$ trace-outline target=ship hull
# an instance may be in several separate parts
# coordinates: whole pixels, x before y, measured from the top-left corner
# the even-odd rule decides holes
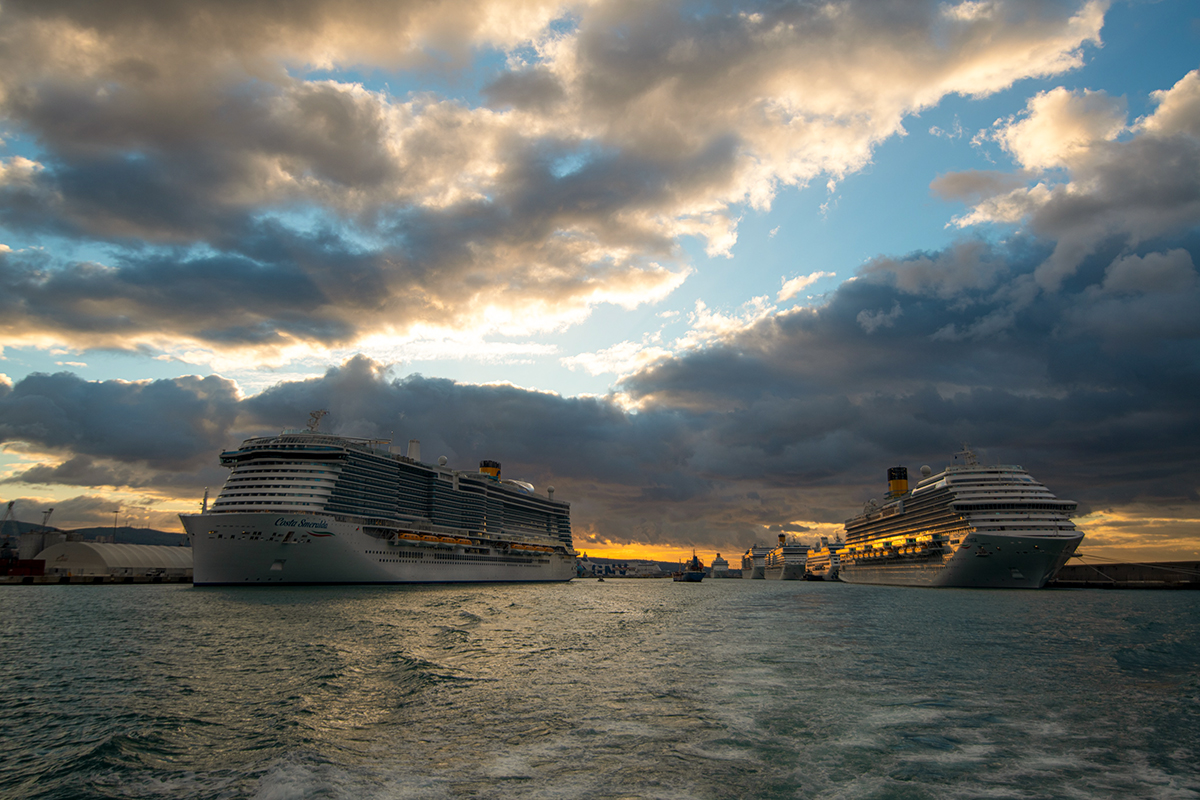
[[[947,553],[877,558],[842,558],[839,573],[840,580],[850,583],[905,586],[980,588],[1042,588],[1052,579],[1082,540],[1083,534],[1066,537],[1048,537],[975,533],[972,537],[972,544]]]
[[[552,552],[536,552],[513,549],[510,543],[471,537],[469,543],[432,541],[399,538],[402,528],[381,536],[365,533],[363,523],[319,515],[246,512],[180,515],[193,547],[193,585],[368,584],[515,582],[558,582],[571,580],[575,572],[575,555],[560,548]],[[465,539],[461,534],[443,537]]]
[[[764,567],[764,572],[763,577],[768,580],[803,580],[805,573],[805,565],[802,563],[790,563],[792,564],[772,565]]]

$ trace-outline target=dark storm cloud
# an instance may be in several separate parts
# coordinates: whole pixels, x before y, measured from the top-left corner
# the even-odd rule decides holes
[[[841,285],[825,307],[773,316],[707,350],[660,363],[624,381],[624,390],[651,409],[670,405],[729,409],[706,433],[722,443],[704,466],[730,478],[795,476],[798,486],[827,474],[846,485],[865,483],[890,462],[942,464],[958,441],[972,440],[994,461],[1024,463],[1062,493],[1093,505],[1149,498],[1195,501],[1200,478],[1192,455],[1200,442],[1200,323],[1200,285],[1194,265],[1200,243],[1188,239],[1164,250],[1122,257],[1119,244],[1084,259],[1073,291],[1027,296],[1020,292],[1046,254],[1046,247],[1017,240],[1004,247],[967,242],[945,252],[875,262],[857,280]],[[861,314],[900,310],[887,327],[862,326]],[[1139,284],[1128,273],[1138,269],[1147,278]],[[1006,321],[1001,329],[988,326],[997,315]]]
[[[121,381],[90,382],[66,372],[51,375],[34,373],[12,385],[0,382],[0,443],[22,443],[32,449],[60,453],[72,457],[93,457],[126,464],[144,464],[154,468],[174,471],[197,468],[221,448],[237,414],[237,393],[235,384],[217,376],[204,377],[188,376],[173,379],[133,383]],[[60,468],[72,471],[88,464],[87,460]]]
[[[53,264],[41,253],[0,253],[0,309],[4,314],[0,328],[13,338],[44,325],[75,334],[92,346],[123,346],[130,342],[178,332],[206,342],[250,345],[280,343],[290,337],[336,343],[354,332],[347,315],[379,307],[382,263],[378,257],[351,251],[336,236],[316,234],[302,236],[269,226],[259,226],[242,239],[244,255],[207,254],[178,250],[134,253],[110,267],[92,263]]]

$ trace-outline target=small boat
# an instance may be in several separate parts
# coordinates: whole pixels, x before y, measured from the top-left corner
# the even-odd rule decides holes
[[[703,564],[693,551],[693,556],[680,571],[673,574],[673,581],[680,582],[701,582],[705,576]]]

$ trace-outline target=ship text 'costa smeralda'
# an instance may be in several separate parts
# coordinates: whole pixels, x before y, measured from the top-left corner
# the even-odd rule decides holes
[[[1084,536],[1069,519],[1077,503],[1059,499],[1021,467],[1013,465],[982,466],[967,447],[959,455],[963,462],[934,475],[927,465],[917,486],[909,492],[906,467],[889,469],[889,492],[882,505],[870,501],[862,514],[845,522],[845,542],[838,553],[840,579],[852,583],[967,587],[1040,588],[1048,582],[1075,551]]]
[[[304,584],[567,581],[575,574],[568,502],[554,500],[552,487],[542,496],[528,483],[501,479],[499,463],[483,460],[478,473],[447,469],[444,455],[436,466],[420,461],[419,441],[410,441],[406,456],[383,441],[318,433],[321,412],[315,412],[307,430],[287,430],[277,436],[246,439],[239,449],[221,453],[221,463],[233,470],[210,509],[206,501],[202,513],[180,515],[193,547],[193,584]]]

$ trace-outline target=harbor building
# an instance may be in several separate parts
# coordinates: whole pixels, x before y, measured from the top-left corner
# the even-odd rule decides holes
[[[35,557],[44,562],[45,576],[122,578],[127,577],[157,577],[190,578],[192,574],[192,547],[120,544],[71,541],[51,545]]]

